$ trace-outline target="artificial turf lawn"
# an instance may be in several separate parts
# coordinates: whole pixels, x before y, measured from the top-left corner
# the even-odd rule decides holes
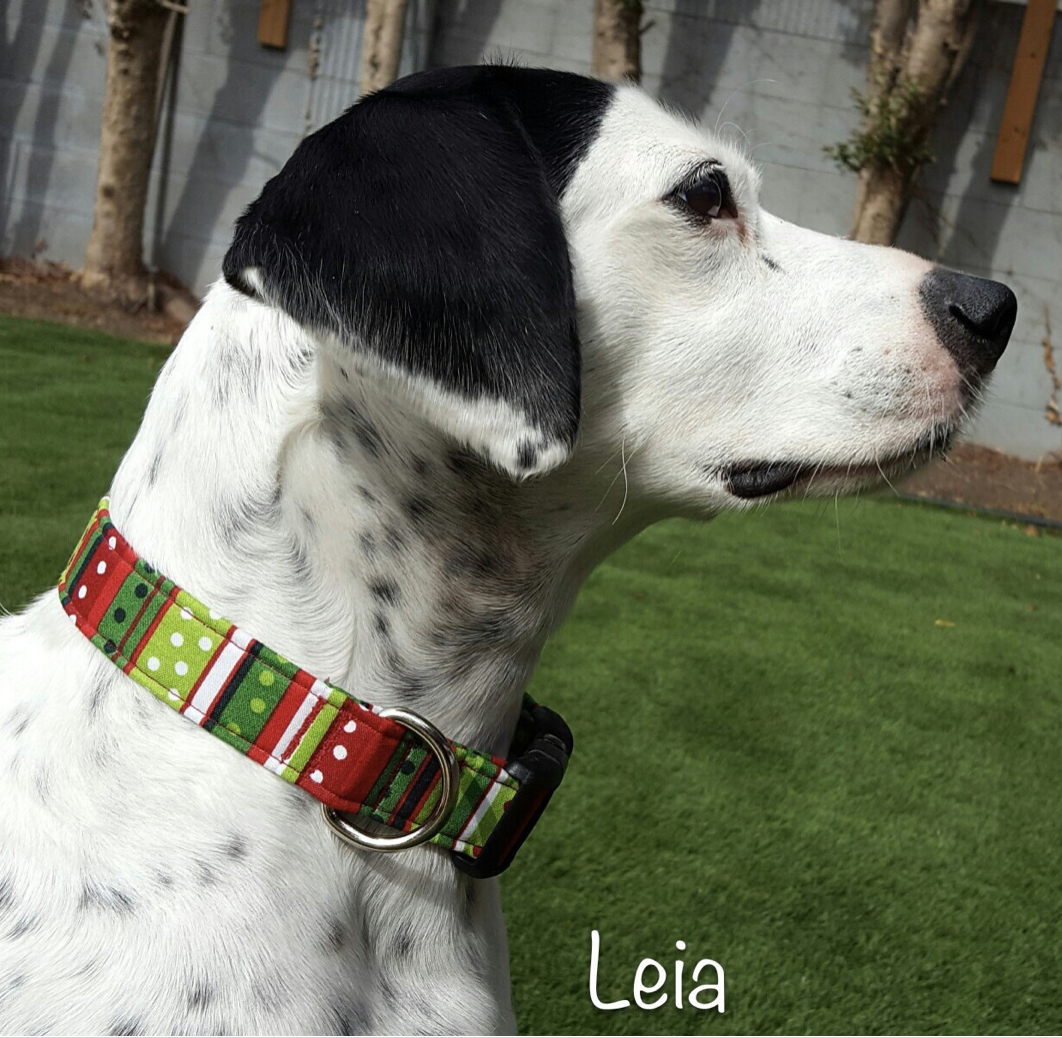
[[[119,461],[135,433],[152,385],[170,349],[118,339],[82,329],[0,315],[0,607],[14,610],[57,578],[77,540],[74,531],[83,529],[100,497],[105,493]]]
[[[566,783],[504,882],[516,1004],[523,1031],[534,1033],[1058,1032],[1062,1027],[1062,811],[1062,702],[1058,640],[1062,615],[1062,541],[1001,522],[884,499],[787,505],[700,525],[674,522],[652,528],[606,563],[589,579],[568,622],[547,649],[532,691],[566,716],[578,743]],[[0,603],[14,609],[53,580],[132,436],[164,350],[40,323],[0,318]],[[592,928],[602,932],[601,997],[630,999],[633,973],[642,957],[687,961],[686,977],[697,957],[713,957],[726,968],[726,1015],[683,1009],[595,1011],[586,991]]]

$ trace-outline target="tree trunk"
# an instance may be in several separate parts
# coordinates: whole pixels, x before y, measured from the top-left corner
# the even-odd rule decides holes
[[[890,90],[895,83],[899,71],[908,25],[917,0],[876,0],[870,33],[871,47],[867,73],[868,83],[872,90]]]
[[[641,77],[640,46],[641,21],[643,13],[643,0],[595,0],[592,70],[595,75],[614,82],[624,81],[639,82]]]
[[[84,287],[127,302],[142,302],[147,295],[147,277],[143,259],[143,234],[146,198],[156,130],[156,102],[161,54],[168,13],[156,0],[108,0],[107,11],[110,35],[93,227],[86,250],[82,281]]]
[[[890,245],[894,243],[907,208],[910,192],[910,179],[889,165],[864,168],[860,171],[854,220],[850,234],[851,239],[867,243]]]
[[[407,0],[367,0],[366,6],[361,64],[360,93],[364,94],[381,89],[391,84],[397,77],[401,54]]]
[[[929,143],[940,110],[971,49],[984,0],[921,0],[916,6],[913,0],[877,0],[871,32],[871,55],[868,67],[869,96],[878,107],[895,92],[910,86],[918,88],[905,105],[900,123],[903,137],[916,148]],[[859,241],[891,245],[896,239],[918,172],[918,164],[907,166],[881,159],[861,168],[851,236]]]

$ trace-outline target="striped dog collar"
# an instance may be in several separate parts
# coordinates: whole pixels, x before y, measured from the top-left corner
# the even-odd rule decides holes
[[[62,605],[78,629],[125,673],[162,702],[262,766],[320,801],[333,828],[348,841],[386,851],[428,840],[449,849],[456,866],[477,878],[495,875],[507,867],[561,781],[572,747],[571,731],[559,716],[526,697],[508,761],[445,740],[425,719],[406,711],[383,711],[304,671],[207,607],[139,557],[112,524],[105,497],[92,519],[58,584]],[[408,835],[376,838],[355,828],[343,814],[369,819]]]

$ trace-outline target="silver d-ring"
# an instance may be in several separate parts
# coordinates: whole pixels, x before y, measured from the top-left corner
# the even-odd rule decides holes
[[[394,708],[380,711],[379,716],[397,722],[420,737],[437,759],[440,766],[440,797],[435,809],[424,825],[410,832],[391,837],[374,836],[355,828],[342,813],[326,805],[321,805],[325,820],[336,835],[349,844],[365,849],[386,853],[392,853],[408,849],[430,840],[443,826],[453,811],[459,791],[459,767],[451,746],[439,730],[419,714],[402,708]]]

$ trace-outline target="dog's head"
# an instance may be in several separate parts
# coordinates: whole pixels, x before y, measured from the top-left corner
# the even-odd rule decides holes
[[[947,446],[1006,345],[1017,312],[1013,294],[1000,284],[945,271],[902,251],[860,245],[795,227],[760,210],[757,174],[743,153],[661,107],[640,91],[553,71],[486,66],[417,74],[367,98],[305,141],[240,220],[224,268],[229,284],[280,308],[319,336],[323,346],[354,356],[363,374],[402,396],[449,435],[517,476],[539,475],[569,460],[579,440],[597,453],[622,450],[641,492],[683,510],[705,512],[776,493],[802,482],[832,494],[905,468]]]

